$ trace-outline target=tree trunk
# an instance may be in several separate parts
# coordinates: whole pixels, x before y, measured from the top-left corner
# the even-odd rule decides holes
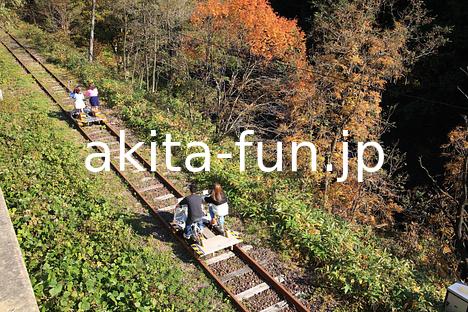
[[[92,0],[92,5],[91,24],[90,37],[89,46],[88,62],[93,62],[94,56],[94,40],[95,20],[95,16],[96,4],[96,0]]]
[[[332,212],[331,207],[328,202],[328,195],[330,184],[330,173],[327,169],[326,167],[325,167],[324,186],[323,202],[322,204],[325,210],[330,213]],[[336,134],[333,140],[330,145],[329,151],[327,153],[325,157],[325,166],[333,165],[332,162],[332,156],[334,151],[336,147],[337,140],[337,136]]]
[[[123,44],[123,65],[124,77],[126,81],[128,79],[127,70],[128,63],[127,58],[127,42],[128,22],[127,11],[125,8],[124,17],[124,25]]]
[[[135,83],[135,79],[137,63],[138,58],[139,50],[137,49],[134,55],[133,65],[132,74],[132,78],[131,80],[133,85]]]
[[[334,136],[333,140],[330,145],[329,151],[327,153],[325,157],[325,166],[329,164],[333,165],[332,160],[333,154],[335,150],[337,142],[339,136],[341,136],[344,128],[351,118],[354,113],[356,109],[355,107],[352,112],[342,120]],[[332,213],[332,207],[328,203],[328,195],[330,184],[330,178],[331,176],[329,171],[325,168],[324,187],[323,206],[328,212]]]
[[[156,92],[156,87],[157,83],[156,80],[157,62],[158,50],[159,50],[158,46],[158,42],[156,33],[155,32],[154,39],[154,43],[153,58],[154,56],[153,63],[152,82],[152,91],[153,93]]]
[[[148,33],[147,29],[149,26],[149,24],[146,18],[146,14],[144,14],[143,17],[144,38],[144,76],[143,78],[145,83],[146,89],[147,90],[149,90],[149,60],[148,53],[149,55],[148,38]],[[140,88],[142,88],[142,83],[140,83]]]

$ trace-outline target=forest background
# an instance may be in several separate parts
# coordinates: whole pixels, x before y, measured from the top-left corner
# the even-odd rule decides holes
[[[255,0],[199,1],[180,0],[100,1],[68,0],[5,0],[0,6],[0,20],[6,26],[16,25],[17,34],[27,38],[52,61],[74,71],[85,82],[93,81],[98,85],[107,104],[118,112],[130,127],[147,137],[150,130],[172,133],[181,141],[204,140],[210,143],[214,152],[230,148],[234,139],[243,129],[254,129],[272,155],[276,155],[274,142],[312,141],[327,153],[317,160],[320,168],[332,163],[336,169],[341,167],[341,136],[344,129],[350,130],[351,159],[356,158],[354,144],[359,141],[378,141],[385,147],[387,159],[382,171],[368,175],[362,184],[351,178],[345,183],[335,183],[341,172],[311,174],[307,169],[294,173],[263,174],[259,172],[240,173],[235,164],[215,163],[210,173],[191,177],[205,186],[216,180],[224,184],[239,217],[255,220],[259,227],[268,229],[268,237],[281,243],[276,247],[315,271],[321,284],[337,287],[341,292],[336,296],[351,299],[355,308],[416,309],[436,308],[440,305],[445,287],[457,278],[466,278],[468,135],[466,118],[468,85],[467,66],[468,34],[467,27],[468,3],[461,1],[448,1],[442,5],[436,1],[359,0],[339,1],[316,0],[295,2]],[[308,155],[304,152],[302,167],[307,168]],[[372,163],[376,155],[368,154],[366,159]],[[351,160],[351,173],[356,171],[355,161]]]

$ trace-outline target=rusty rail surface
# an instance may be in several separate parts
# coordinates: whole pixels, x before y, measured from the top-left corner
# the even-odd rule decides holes
[[[157,207],[146,199],[145,197],[131,181],[129,181],[116,165],[111,161],[110,163],[111,167],[123,181],[137,198],[141,202],[149,209],[150,213],[160,221],[173,235],[176,239],[215,282],[230,298],[235,306],[241,311],[250,311],[221,280],[203,259],[199,257],[183,237],[177,233],[167,220],[158,213]],[[251,268],[256,273],[274,290],[283,297],[292,306],[298,311],[304,312],[309,311],[292,293],[269,273],[261,265],[239,246],[235,245],[232,251]],[[87,141],[94,142],[85,131],[70,115],[66,109],[61,103],[31,71],[10,48],[2,41],[3,45],[15,59],[34,80],[48,97],[55,103],[68,118],[68,121],[74,125]],[[179,198],[184,196],[180,190],[158,171],[151,171],[151,166],[147,159],[142,156],[137,150],[134,154],[140,163],[163,184],[166,189],[176,197]],[[37,63],[61,86],[68,92],[71,92],[70,88],[27,48],[6,30],[2,30]],[[103,124],[108,132],[120,141],[119,134],[108,122],[104,121]],[[126,141],[125,147],[130,150],[132,147]]]

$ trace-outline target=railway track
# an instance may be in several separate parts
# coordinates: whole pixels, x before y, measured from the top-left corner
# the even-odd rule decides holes
[[[111,167],[133,193],[136,198],[172,233],[174,237],[212,279],[230,298],[233,304],[241,311],[260,311],[264,312],[285,311],[309,311],[303,303],[282,284],[284,280],[283,276],[273,276],[257,261],[248,253],[252,246],[246,245],[241,246],[235,245],[232,250],[224,250],[213,256],[201,258],[171,225],[173,209],[178,199],[184,196],[170,181],[159,172],[152,172],[150,164],[138,151],[133,154],[145,171],[130,170],[120,171],[118,163],[118,151],[119,135],[118,130],[107,122],[100,125],[80,127],[68,114],[74,105],[68,95],[70,91],[66,83],[49,69],[40,58],[33,53],[5,30],[0,39],[2,44],[25,70],[36,82],[47,96],[56,104],[69,119],[88,142],[98,141],[107,143],[111,151]],[[132,149],[130,145],[126,142],[126,150]]]

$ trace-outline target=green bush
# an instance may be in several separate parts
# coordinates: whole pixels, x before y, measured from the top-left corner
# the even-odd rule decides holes
[[[219,181],[227,190],[227,194],[234,212],[240,216],[253,219],[260,224],[267,225],[275,245],[287,243],[287,247],[299,250],[330,286],[339,288],[346,297],[351,298],[361,309],[394,310],[409,310],[420,311],[435,310],[440,306],[443,295],[435,282],[427,276],[421,276],[410,261],[394,257],[383,247],[382,243],[370,229],[351,225],[345,221],[320,209],[311,207],[310,203],[314,200],[310,194],[299,194],[293,186],[295,182],[284,177],[264,176],[260,172],[250,169],[248,173],[239,173],[238,165],[231,162],[213,161],[210,172],[196,175],[196,181],[204,186],[208,186],[215,181]]]
[[[332,285],[340,287],[344,293],[368,305],[386,309],[409,310],[425,310],[433,308],[441,298],[435,286],[428,279],[415,277],[415,269],[410,261],[395,258],[382,247],[375,234],[369,229],[355,227],[319,209],[312,209],[302,201],[298,200],[289,194],[277,193],[270,204],[269,214],[279,226],[276,230],[278,235],[288,235],[299,248],[305,251],[318,267],[318,271],[325,275]]]

